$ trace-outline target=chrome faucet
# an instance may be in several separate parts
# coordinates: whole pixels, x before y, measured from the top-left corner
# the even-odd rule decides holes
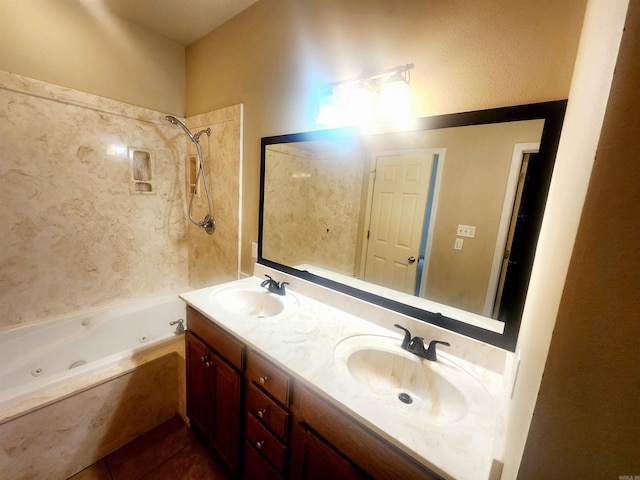
[[[402,348],[422,358],[424,358],[430,361],[437,361],[437,354],[436,347],[438,343],[445,346],[450,346],[450,343],[437,340],[432,340],[426,349],[425,349],[423,337],[415,337],[411,338],[411,334],[409,330],[397,324],[393,325],[404,331],[404,338],[401,345]]]
[[[184,334],[185,330],[184,325],[184,321],[183,319],[179,319],[174,321],[170,321],[170,326],[177,325],[175,332],[175,335],[179,335]]]
[[[269,292],[277,294],[283,296],[286,294],[285,286],[290,283],[283,281],[279,283],[270,276],[266,274],[267,280],[264,280],[259,286],[267,288]]]

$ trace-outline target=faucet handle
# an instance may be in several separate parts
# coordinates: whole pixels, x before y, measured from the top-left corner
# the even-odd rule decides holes
[[[402,342],[401,347],[402,349],[407,350],[409,345],[411,341],[411,334],[409,330],[402,326],[398,324],[395,324],[394,326],[404,331],[404,338]]]
[[[285,285],[289,285],[289,282],[283,281],[281,281],[277,289],[277,294],[280,295],[284,296],[286,293]]]
[[[432,340],[429,344],[429,345],[426,351],[426,356],[427,360],[433,361],[437,361],[436,345],[439,344],[446,346],[450,346],[451,345],[447,342],[435,340]]]

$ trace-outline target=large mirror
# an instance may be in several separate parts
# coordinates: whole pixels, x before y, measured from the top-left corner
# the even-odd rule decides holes
[[[280,270],[501,347],[514,351],[565,109],[566,100],[423,118],[400,130],[384,127],[364,129],[348,128],[283,135],[262,139],[259,262]]]

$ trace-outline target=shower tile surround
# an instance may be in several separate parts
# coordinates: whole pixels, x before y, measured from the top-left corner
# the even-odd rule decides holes
[[[264,238],[270,239],[268,245],[263,245],[263,256],[286,265],[297,265],[305,263],[323,265],[332,270],[349,276],[353,275],[356,262],[356,250],[352,247],[357,244],[362,185],[366,164],[362,154],[356,150],[338,153],[316,153],[286,145],[269,145],[269,178],[265,200]],[[300,219],[305,219],[306,228],[300,229]],[[295,205],[291,200],[296,199]]]
[[[185,183],[185,160],[189,141],[182,130],[165,121],[165,114],[9,73],[0,70],[0,136],[3,145],[0,166],[0,223],[4,227],[0,240],[0,286],[1,330],[42,321],[50,317],[96,306],[115,304],[135,298],[182,291],[238,278],[239,263],[238,259],[240,172],[241,105],[226,108],[186,120],[191,125],[207,124],[212,130],[211,139],[206,141],[206,157],[213,151],[209,178],[218,228],[211,238],[187,220],[187,197]],[[153,156],[155,194],[136,195],[131,192],[129,146],[147,151]]]
[[[216,221],[216,229],[213,235],[209,235],[191,222],[188,223],[188,236],[189,286],[197,288],[232,280],[239,279],[240,252],[241,154],[241,138],[243,111],[242,104],[187,118],[186,123],[190,130],[195,133],[207,128],[211,128],[211,136],[204,134],[200,136],[203,153],[206,178],[213,205],[213,216]],[[206,193],[200,180],[199,195],[194,198],[193,219],[201,222],[207,213]],[[187,140],[187,157],[197,157],[197,149],[194,143]],[[185,190],[190,198],[189,186],[185,179]]]
[[[512,353],[455,333],[263,266],[256,263],[253,276],[233,283],[242,288],[259,285],[266,273],[279,281],[290,281],[287,291],[301,301],[292,317],[246,319],[227,314],[210,300],[217,287],[206,288],[182,294],[181,298],[222,327],[312,389],[331,403],[363,422],[375,431],[381,432],[387,440],[446,478],[487,479],[499,478],[504,449],[506,411],[517,365],[515,357]],[[344,339],[365,334],[397,336],[398,348],[403,335],[392,325],[396,323],[405,326],[415,335],[449,342],[451,346],[440,350],[465,362],[465,366],[482,385],[483,394],[476,392],[470,398],[482,406],[480,411],[472,403],[473,417],[448,426],[422,425],[382,414],[361,389],[354,389],[341,367],[333,362],[334,347]]]
[[[185,160],[189,141],[183,131],[165,121],[165,114],[5,72],[0,70],[0,137],[2,144],[0,167],[0,223],[4,227],[0,240],[0,330],[7,330],[87,309],[121,304],[138,298],[183,291],[237,278],[239,269],[238,250],[242,105],[237,105],[194,117],[197,125],[205,121],[212,130],[211,145],[204,151],[215,179],[209,178],[218,228],[213,237],[190,225],[187,215]],[[0,411],[0,435],[4,445],[0,453],[0,478],[65,478],[179,412],[184,416],[184,345],[171,345],[69,383]],[[138,195],[132,185],[131,148],[149,153],[154,192]]]

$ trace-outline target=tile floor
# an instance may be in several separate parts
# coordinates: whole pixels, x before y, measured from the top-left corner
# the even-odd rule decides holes
[[[121,448],[100,461],[75,475],[68,480],[184,480],[229,480],[229,478],[209,455],[205,449],[180,417],[176,416]]]

